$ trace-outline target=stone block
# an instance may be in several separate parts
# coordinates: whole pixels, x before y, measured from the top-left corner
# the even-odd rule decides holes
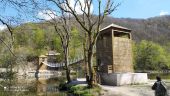
[[[147,83],[148,80],[147,73],[108,73],[110,74],[106,73],[100,73],[101,84],[106,85],[119,86],[123,85],[136,84],[142,84]]]

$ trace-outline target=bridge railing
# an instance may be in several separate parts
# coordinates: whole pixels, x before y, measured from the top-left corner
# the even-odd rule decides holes
[[[61,67],[65,66],[64,62],[57,63],[45,62],[41,62],[44,64],[50,67]],[[77,63],[82,61],[83,60],[84,60],[83,56],[79,56],[73,59],[70,59],[70,60],[68,64],[68,65],[77,64]]]

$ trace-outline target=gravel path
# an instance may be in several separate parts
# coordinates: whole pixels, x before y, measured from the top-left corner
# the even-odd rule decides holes
[[[105,91],[101,92],[100,96],[154,96],[154,90],[151,89],[152,86],[156,80],[149,80],[147,84],[136,85],[132,85],[116,86],[112,86],[102,85],[98,85]],[[85,82],[85,78],[80,78],[75,81],[72,81],[71,84],[86,85],[88,84]],[[165,82],[168,88],[168,92],[170,95],[170,80],[166,80]]]
[[[148,87],[143,87],[139,86],[141,87],[137,86],[124,86],[118,87],[106,86],[102,86],[102,87],[105,91],[103,95],[104,96],[154,96],[154,91],[152,90]]]
[[[103,96],[154,96],[154,92],[151,88],[152,84],[153,86],[154,81],[152,80],[150,80],[147,84],[139,85],[134,85],[118,86],[112,86],[100,85],[104,91],[102,95]],[[170,83],[169,82],[167,83],[166,81],[167,86],[170,87]],[[170,88],[168,88],[168,93],[170,90]]]

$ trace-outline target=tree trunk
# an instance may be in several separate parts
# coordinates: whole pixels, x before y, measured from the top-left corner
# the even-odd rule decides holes
[[[67,83],[71,82],[70,74],[70,70],[68,64],[68,47],[66,48],[64,48],[64,53],[65,63],[65,67],[66,75]]]
[[[88,68],[89,70],[88,65],[87,52],[87,38],[88,40],[86,33],[84,33],[84,37],[85,35],[84,39],[85,38],[83,42],[83,46],[84,54],[84,60],[85,68],[85,72],[86,82],[90,81],[89,80],[89,73]]]
[[[67,67],[66,71],[67,83],[70,83],[71,81],[70,75],[70,71]]]
[[[93,47],[92,43],[89,47],[88,54],[88,65],[89,71],[88,69],[89,73],[89,77],[88,84],[90,88],[93,88],[93,83],[94,79],[93,72],[93,61],[92,63],[93,57]]]

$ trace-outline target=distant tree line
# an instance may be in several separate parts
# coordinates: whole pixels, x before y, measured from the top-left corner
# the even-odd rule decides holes
[[[26,23],[20,26],[15,27],[13,30],[14,42],[14,46],[13,51],[15,52],[15,56],[19,58],[22,57],[23,60],[27,62],[31,62],[35,61],[37,57],[43,54],[45,54],[49,51],[51,50],[55,50],[62,55],[56,57],[58,61],[56,62],[63,62],[63,54],[61,46],[60,47],[61,43],[59,37],[55,32],[54,30],[55,30],[53,26],[46,22],[42,22],[44,23]],[[71,30],[71,36],[72,40],[70,41],[69,50],[70,55],[70,59],[74,58],[77,54],[82,52],[82,45],[79,32],[77,30],[75,27],[72,27]],[[0,42],[3,45],[1,46],[0,47],[0,53],[4,55],[0,55],[0,66],[2,66],[3,67],[8,65],[7,63],[10,61],[9,54],[11,54],[7,49],[5,45]],[[9,34],[5,31],[7,30],[2,30],[4,31],[0,32],[0,38],[5,42],[9,42]]]
[[[134,62],[135,70],[139,70],[143,71],[150,70],[158,70],[156,71],[162,70],[166,70],[170,69],[170,51],[168,49],[169,46],[168,45],[164,46],[159,45],[161,44],[155,43],[151,41],[142,40],[140,43],[134,44],[133,48],[134,58]]]

